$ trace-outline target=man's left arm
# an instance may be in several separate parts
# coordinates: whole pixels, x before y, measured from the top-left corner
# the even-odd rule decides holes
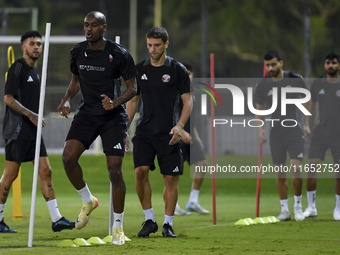
[[[192,107],[192,98],[190,93],[185,93],[181,95],[181,98],[183,102],[183,106],[180,118],[178,122],[171,130],[169,134],[171,134],[173,135],[171,141],[170,139],[169,145],[173,145],[179,142],[180,139],[182,134],[182,131],[190,115]]]
[[[137,91],[137,85],[135,77],[134,77],[130,79],[125,81],[125,82],[127,86],[126,90],[118,97],[115,99],[110,99],[107,95],[103,94],[100,96],[103,97],[102,104],[104,109],[108,111],[111,110],[115,109],[118,106],[127,102],[136,95]]]

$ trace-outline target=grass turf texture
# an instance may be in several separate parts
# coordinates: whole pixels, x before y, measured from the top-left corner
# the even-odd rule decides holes
[[[103,238],[108,235],[109,197],[109,185],[105,156],[82,156],[80,162],[84,170],[84,177],[93,193],[99,200],[99,207],[91,214],[90,221],[84,230],[65,230],[59,233],[52,233],[48,209],[38,186],[37,195],[33,248],[27,248],[33,169],[32,163],[26,163],[22,165],[22,185],[23,221],[12,221],[12,196],[8,199],[4,215],[6,224],[19,231],[15,234],[0,234],[0,252],[6,254],[119,254],[238,254],[338,254],[340,250],[338,242],[338,234],[340,222],[335,222],[332,215],[335,199],[335,179],[318,179],[317,201],[318,217],[314,219],[307,219],[301,222],[294,221],[271,224],[260,224],[249,226],[233,226],[239,218],[255,217],[256,185],[256,179],[216,179],[217,225],[212,225],[211,179],[206,179],[203,184],[199,198],[201,204],[211,211],[209,216],[201,216],[194,213],[189,216],[175,216],[174,223],[174,229],[179,238],[174,239],[161,237],[161,232],[164,215],[164,204],[162,196],[164,186],[163,181],[158,169],[150,174],[150,179],[153,190],[152,198],[155,217],[160,229],[156,234],[151,234],[150,238],[138,238],[137,234],[145,218],[137,196],[134,185],[134,173],[131,153],[124,158],[124,177],[127,189],[124,222],[124,233],[133,240],[122,246],[101,245],[86,247],[56,247],[62,240],[69,239],[97,237]],[[62,166],[61,157],[51,155],[50,160],[53,171],[53,180],[59,208],[63,216],[71,220],[75,220],[82,205],[81,199],[68,180]],[[274,179],[262,179],[261,190],[260,216],[277,216],[280,210],[279,199]],[[180,186],[179,203],[184,208],[188,199],[192,181],[190,177],[189,168],[186,163],[185,173],[180,179]],[[227,161],[232,165],[239,165],[244,164],[257,165],[257,157],[226,156]],[[288,179],[289,193],[289,206],[293,218],[293,197],[291,179]],[[306,189],[304,184],[303,193],[303,208],[307,206]],[[0,167],[4,168],[4,156],[0,154],[1,162]],[[270,162],[270,157],[264,157],[263,162]],[[326,162],[332,162],[329,156]]]

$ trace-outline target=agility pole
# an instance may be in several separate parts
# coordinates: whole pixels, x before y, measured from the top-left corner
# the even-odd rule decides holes
[[[34,165],[33,180],[32,191],[31,206],[30,219],[29,230],[28,243],[28,247],[32,247],[33,239],[34,222],[35,214],[36,199],[37,183],[38,172],[39,166],[40,150],[42,130],[42,123],[44,106],[45,94],[46,83],[47,71],[48,58],[51,23],[46,23],[45,40],[43,61],[42,72],[42,76],[40,92],[39,110],[38,117],[37,134],[36,139],[35,158]]]

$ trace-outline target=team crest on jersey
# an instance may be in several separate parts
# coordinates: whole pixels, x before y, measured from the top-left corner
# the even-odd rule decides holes
[[[335,93],[337,97],[340,97],[340,90],[337,90],[336,93]]]
[[[110,53],[109,55],[109,61],[112,62],[113,58],[113,57]]]
[[[170,81],[171,78],[170,75],[166,74],[165,73],[162,77],[162,81],[166,83]]]

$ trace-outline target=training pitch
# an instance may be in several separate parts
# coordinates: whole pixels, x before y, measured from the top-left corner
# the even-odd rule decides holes
[[[137,233],[142,227],[144,215],[134,188],[134,172],[131,153],[125,156],[123,169],[127,190],[124,221],[124,232],[132,241],[127,243],[123,246],[112,246],[108,244],[83,247],[59,247],[58,244],[67,239],[83,238],[86,240],[92,237],[105,238],[109,232],[109,183],[105,156],[83,156],[80,162],[84,171],[84,177],[93,194],[99,199],[99,207],[91,214],[90,221],[84,229],[65,230],[59,233],[52,232],[50,218],[47,206],[42,196],[38,184],[33,248],[27,248],[33,169],[32,163],[26,163],[22,165],[22,199],[23,221],[12,221],[13,203],[11,194],[7,202],[4,214],[6,224],[19,232],[15,234],[0,234],[0,252],[4,254],[144,254],[296,254],[336,254],[340,253],[338,234],[340,223],[333,220],[332,215],[335,203],[335,179],[319,179],[316,200],[318,212],[318,217],[314,219],[307,219],[301,222],[292,221],[269,224],[261,224],[246,226],[235,226],[234,223],[241,218],[255,218],[256,186],[256,179],[249,178],[245,179],[216,179],[217,225],[212,225],[212,210],[211,179],[205,179],[199,197],[201,205],[211,211],[209,216],[201,216],[194,213],[189,216],[175,216],[174,223],[174,229],[179,238],[162,238],[161,229],[164,218],[164,204],[162,196],[164,186],[163,181],[158,169],[150,173],[151,184],[153,189],[152,199],[155,217],[160,229],[156,234],[151,234],[149,238],[138,238]],[[61,156],[53,156],[49,158],[53,171],[53,180],[59,208],[64,217],[74,221],[79,213],[82,203],[81,199],[68,180],[62,166]],[[260,216],[277,216],[280,210],[280,204],[274,179],[262,179],[260,205]],[[185,173],[180,179],[179,185],[180,189],[179,203],[183,209],[188,201],[192,181],[190,177],[188,164],[186,164]],[[226,157],[226,161],[233,165],[247,164],[252,165],[257,165],[257,157],[244,157],[231,155]],[[293,220],[293,197],[291,179],[288,179],[290,212]],[[304,184],[302,201],[303,209],[307,206],[306,189]],[[263,163],[270,163],[270,157],[263,157]],[[4,169],[4,155],[0,155],[2,164],[0,168]]]

